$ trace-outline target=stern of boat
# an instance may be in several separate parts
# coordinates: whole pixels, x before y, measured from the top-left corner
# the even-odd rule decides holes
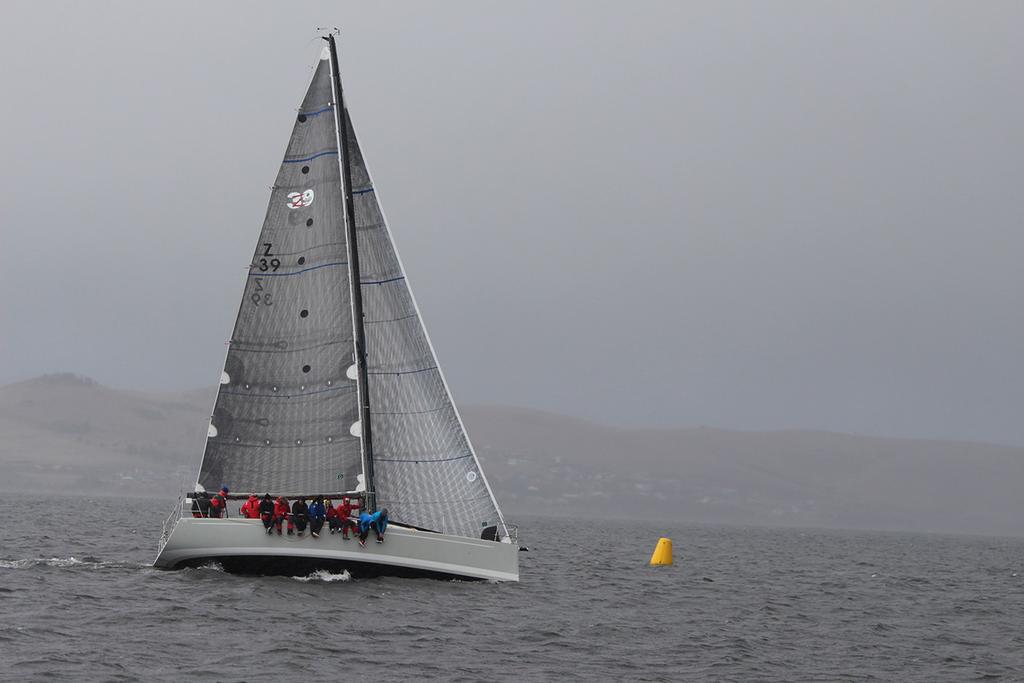
[[[158,546],[158,553],[157,559],[154,563],[155,566],[160,566],[158,563],[160,557],[172,534],[175,527],[183,514],[183,508],[186,499],[184,495],[180,495],[177,502],[171,512],[164,520]]]

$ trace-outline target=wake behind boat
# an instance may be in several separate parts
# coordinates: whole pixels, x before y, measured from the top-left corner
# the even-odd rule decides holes
[[[174,569],[217,561],[230,571],[295,574],[320,569],[347,569],[354,575],[423,575],[518,581],[518,546],[515,529],[505,522],[472,447],[432,348],[378,201],[344,102],[334,36],[330,34],[299,112],[273,191],[228,349],[196,489],[214,491],[226,483],[231,489],[301,500],[317,496],[358,499],[367,512],[387,510],[390,521],[382,543],[357,544],[326,533],[320,537],[270,534],[259,519],[193,516],[198,494],[183,496],[165,524],[155,567]]]

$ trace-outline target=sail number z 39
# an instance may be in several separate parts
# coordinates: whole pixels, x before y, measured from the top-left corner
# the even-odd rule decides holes
[[[262,243],[264,253],[260,254],[255,266],[261,272],[266,272],[269,270],[275,272],[278,270],[281,264],[280,260],[271,253],[272,243]]]
[[[264,278],[258,277],[253,278],[253,288],[249,297],[253,305],[258,306],[262,305],[267,306],[273,305],[272,293],[265,290],[264,283]]]

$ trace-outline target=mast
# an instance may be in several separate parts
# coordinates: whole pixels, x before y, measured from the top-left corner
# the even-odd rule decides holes
[[[336,127],[338,138],[345,220],[347,253],[349,268],[356,362],[358,377],[357,381],[364,477],[366,492],[366,506],[371,511],[376,510],[376,495],[374,483],[373,455],[368,376],[366,364],[366,353],[361,284],[352,185],[346,110],[344,102],[335,39],[333,33],[324,37],[329,46]]]

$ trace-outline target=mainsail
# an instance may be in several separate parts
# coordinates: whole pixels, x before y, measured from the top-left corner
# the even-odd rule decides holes
[[[456,409],[421,320],[348,115],[343,105],[349,159],[339,158],[330,53],[325,49],[302,105],[271,198],[228,351],[199,478],[208,490],[225,483],[235,490],[303,495],[373,489],[377,507],[387,507],[393,521],[445,533],[475,537],[493,526],[501,538],[509,535]],[[366,338],[366,373],[372,431],[372,482],[364,480],[353,332],[361,324]],[[363,309],[362,320],[353,320],[340,164],[349,165]]]
[[[339,230],[343,217],[329,63],[321,59],[302,104],[270,200],[230,343],[198,482],[211,491],[225,482],[235,490],[294,494],[355,490],[361,468],[360,443],[349,430],[357,420],[356,385],[345,373],[353,361],[352,327],[344,233]]]

